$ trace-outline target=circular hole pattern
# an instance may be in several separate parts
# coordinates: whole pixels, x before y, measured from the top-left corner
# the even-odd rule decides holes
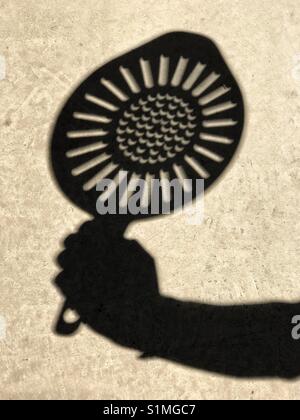
[[[195,134],[197,116],[190,104],[180,97],[159,93],[155,95],[148,95],[131,104],[124,113],[118,124],[116,139],[120,150],[125,157],[134,162],[153,165],[166,162],[169,159],[173,159],[178,153],[182,153],[186,147],[190,144]]]

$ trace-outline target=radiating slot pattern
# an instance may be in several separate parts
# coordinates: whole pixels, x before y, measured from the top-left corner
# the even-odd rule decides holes
[[[113,175],[113,183],[98,197],[104,202],[110,198],[126,178],[131,180],[120,198],[120,207],[127,207],[129,198],[134,193],[130,189],[136,190],[139,180],[144,179],[149,187],[143,192],[141,203],[142,207],[148,207],[154,173],[159,174],[163,202],[167,203],[171,202],[170,176],[175,174],[186,192],[190,192],[192,187],[186,180],[190,169],[203,179],[207,179],[212,176],[204,166],[209,164],[208,159],[218,164],[225,160],[227,148],[217,146],[234,144],[235,136],[231,134],[232,130],[227,129],[228,137],[219,128],[233,127],[240,122],[230,118],[238,114],[233,110],[240,105],[233,102],[226,95],[231,91],[231,87],[225,86],[221,75],[212,68],[208,68],[206,63],[194,61],[192,57],[176,56],[162,53],[156,57],[142,56],[138,57],[136,63],[129,62],[117,67],[118,76],[116,80],[113,73],[99,78],[98,93],[87,93],[83,96],[87,102],[101,107],[100,111],[88,112],[88,104],[84,103],[83,111],[73,112],[72,130],[66,132],[67,139],[79,139],[70,143],[69,150],[64,153],[70,159],[82,156],[86,156],[86,162],[72,169],[73,176],[85,174],[94,169],[89,180],[83,186],[84,191],[91,191],[102,179]],[[122,160],[118,155],[113,159],[116,147],[122,154]],[[87,144],[86,139],[99,137],[91,144]],[[99,151],[100,155],[93,158],[88,154]],[[212,152],[209,148],[222,149],[221,153]],[[98,164],[101,171],[92,176],[96,171]],[[90,129],[86,128],[86,123],[90,123]],[[127,162],[124,165],[114,161]],[[74,128],[76,121],[79,128]]]
[[[80,120],[99,123],[104,124],[108,124],[112,122],[112,120],[104,116],[91,114],[87,114],[83,113],[75,112],[73,115],[74,118]]]
[[[166,203],[169,203],[171,199],[170,190],[170,176],[168,172],[161,170],[160,172],[161,184],[163,201]]]
[[[98,142],[90,145],[73,149],[67,152],[66,155],[69,158],[71,158],[79,156],[90,153],[96,151],[101,150],[107,147],[107,144],[100,142]]]
[[[160,61],[159,79],[158,82],[159,86],[166,86],[168,82],[169,70],[169,64],[170,60],[169,57],[161,56]]]
[[[139,181],[141,179],[141,175],[139,174],[133,173],[131,177],[129,182],[128,187],[125,191],[121,198],[120,203],[121,207],[125,207],[127,204],[129,199],[132,195],[136,189]]]
[[[192,95],[195,97],[197,97],[201,95],[203,93],[214,83],[219,79],[220,75],[216,73],[213,73],[210,75],[203,81],[192,91]]]
[[[189,75],[187,79],[183,85],[183,89],[186,90],[186,91],[191,89],[204,70],[206,66],[200,63],[198,63],[195,67],[191,74]]]
[[[215,100],[223,96],[228,93],[231,89],[231,88],[225,86],[221,86],[223,87],[218,88],[212,92],[204,96],[199,99],[199,103],[201,106],[205,106],[209,104]]]
[[[112,82],[103,78],[101,80],[102,85],[104,86],[121,101],[125,102],[129,100],[128,96],[118,87]]]
[[[209,142],[213,142],[223,144],[228,144],[228,145],[233,143],[233,140],[226,137],[216,135],[212,134],[205,133],[201,132],[199,137],[200,137],[201,140]]]
[[[185,182],[187,179],[188,181],[188,177],[183,167],[176,164],[174,164],[173,167],[173,169],[177,177],[181,183],[183,187],[186,192],[191,192],[191,186],[190,184]]]
[[[226,127],[235,126],[237,123],[238,122],[231,119],[224,119],[222,120],[204,120],[203,122],[203,126],[206,128],[222,127]]]
[[[230,102],[225,102],[215,106],[207,108],[205,108],[202,110],[202,114],[205,116],[209,116],[224,112],[231,109],[235,108],[238,105],[234,103],[229,101]]]
[[[178,64],[173,77],[171,84],[174,87],[178,87],[181,83],[183,79],[189,60],[182,57],[179,60]]]
[[[141,89],[136,80],[129,69],[122,67],[120,67],[120,71],[122,75],[127,83],[132,92],[136,94],[139,93],[140,93]]]
[[[144,188],[141,200],[141,207],[143,208],[147,208],[150,204],[150,200],[152,188],[152,181],[154,177],[154,176],[149,173],[146,173]]]
[[[88,94],[86,94],[85,97],[86,100],[94,104],[99,106],[112,112],[115,112],[119,110],[119,108],[109,102],[95,96]]]
[[[211,176],[210,175],[202,165],[194,158],[189,156],[185,156],[185,160],[196,173],[203,179],[207,179]]]
[[[126,171],[121,171],[123,172],[119,172],[114,178],[113,181],[107,189],[107,190],[102,193],[99,198],[102,202],[106,202],[116,191],[121,183],[125,180],[128,175],[128,172]]]
[[[154,81],[150,63],[149,61],[141,59],[140,62],[141,67],[144,80],[145,87],[150,89],[154,87]]]
[[[118,166],[118,165],[111,163],[110,163],[96,175],[90,180],[86,183],[85,183],[83,187],[84,191],[89,191],[95,187],[100,181],[104,179],[112,173]]]
[[[67,133],[67,137],[71,139],[85,138],[96,137],[102,137],[107,135],[108,133],[107,131],[101,130],[87,130],[83,131],[72,131]]]
[[[111,156],[107,154],[103,154],[99,156],[88,161],[83,164],[72,170],[72,174],[75,176],[81,175],[83,173],[99,165],[109,159]]]
[[[196,145],[195,144],[194,149],[195,151],[203,156],[204,156],[214,161],[219,163],[223,161],[224,159],[223,157],[203,147]]]

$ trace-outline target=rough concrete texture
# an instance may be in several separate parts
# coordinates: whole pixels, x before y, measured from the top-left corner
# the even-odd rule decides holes
[[[129,228],[127,236],[137,239],[156,260],[162,293],[182,299],[213,303],[239,304],[244,302],[299,301],[299,214],[300,58],[300,10],[298,0],[209,0],[108,0],[51,0],[44,2],[29,0],[0,0],[0,54],[6,61],[6,70],[0,80],[1,170],[0,212],[1,278],[0,310],[1,322],[0,347],[0,398],[167,399],[209,399],[272,398],[295,399],[300,397],[299,381],[236,379],[189,368],[159,359],[139,360],[137,352],[120,347],[82,327],[78,334],[70,338],[62,338],[52,333],[52,326],[63,299],[51,282],[59,270],[55,262],[65,237],[76,230],[89,216],[76,208],[62,196],[52,179],[48,164],[48,145],[53,122],[64,100],[85,77],[101,64],[154,37],[171,30],[187,30],[205,34],[216,41],[240,83],[247,103],[247,122],[243,145],[234,163],[221,181],[207,194],[205,202],[205,223],[201,226],[188,226],[183,217],[178,215],[137,223]]]

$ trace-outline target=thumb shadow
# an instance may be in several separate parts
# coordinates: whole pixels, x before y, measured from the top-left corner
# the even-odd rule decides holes
[[[160,295],[154,260],[136,241],[126,240],[123,236],[126,226],[110,217],[85,223],[76,234],[69,236],[65,241],[65,251],[57,258],[62,270],[54,282],[66,298],[66,302],[57,321],[56,334],[68,335],[74,333],[81,323],[88,325],[91,329],[122,346],[138,350],[143,358],[158,357],[195,368],[238,377],[267,377],[296,378],[300,373],[300,342],[292,339],[292,318],[300,312],[300,304],[272,303],[249,305],[225,306],[208,305],[197,302],[186,302]],[[81,318],[71,325],[64,318],[67,309],[75,309]]]

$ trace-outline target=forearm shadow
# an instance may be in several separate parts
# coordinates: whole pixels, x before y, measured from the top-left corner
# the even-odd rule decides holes
[[[57,322],[56,333],[68,335],[75,332],[80,323],[84,323],[98,333],[120,345],[140,351],[143,357],[159,357],[192,367],[217,373],[239,377],[269,377],[296,378],[300,373],[300,342],[292,339],[292,318],[300,312],[300,304],[272,303],[250,305],[224,306],[208,305],[197,302],[185,302],[160,295],[154,260],[147,253],[137,242],[124,239],[122,226],[93,221],[83,225],[77,234],[71,236],[65,241],[66,250],[57,258],[63,270],[54,281],[66,298],[66,304]],[[80,317],[80,321],[71,325],[64,321],[64,311],[68,308],[76,309]]]

